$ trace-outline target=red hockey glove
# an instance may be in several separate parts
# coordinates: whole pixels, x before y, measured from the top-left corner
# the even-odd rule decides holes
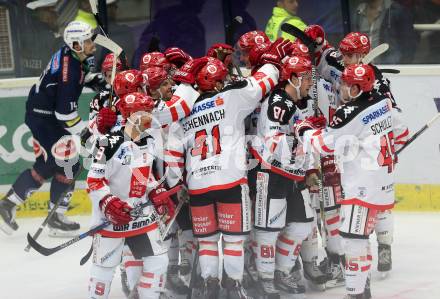
[[[161,198],[160,195],[161,193],[166,191],[166,189],[162,187],[158,187],[150,192],[149,195],[149,199],[152,201],[155,208],[159,215],[167,215],[168,218],[172,218],[174,214],[175,210],[175,206],[174,203],[170,197]]]
[[[117,120],[117,116],[115,112],[110,108],[104,107],[98,112],[97,119],[97,127],[98,131],[102,134],[106,134],[115,124]]]
[[[299,137],[303,136],[304,132],[308,130],[315,129],[317,129],[311,122],[306,119],[307,120],[298,120],[293,127],[293,132],[296,138],[299,139]]]
[[[291,53],[293,48],[293,43],[286,39],[280,38],[278,38],[270,47],[265,53],[261,55],[259,64],[263,64],[268,63],[275,65],[276,67],[280,69],[281,65],[281,61],[283,58]]]
[[[323,51],[329,47],[330,47],[328,43],[325,38],[325,34],[324,30],[321,26],[317,25],[311,25],[307,27],[306,27],[304,31],[304,33],[312,39],[315,43],[316,44],[315,53],[317,53],[317,58],[319,62],[319,60]]]
[[[119,198],[113,195],[109,195],[100,200],[99,205],[100,209],[104,214],[107,219],[116,225],[123,225],[129,223],[132,219],[130,212],[133,208],[127,203],[123,201]]]
[[[232,62],[232,58],[231,54],[233,54],[234,50],[235,49],[231,46],[227,44],[221,43],[216,43],[210,47],[207,53],[207,56],[216,58],[222,61],[226,66],[227,68]]]
[[[181,67],[187,62],[192,59],[192,57],[181,49],[177,47],[170,47],[165,50],[164,54],[168,61],[173,64],[177,66],[176,67],[180,68]]]
[[[326,118],[322,115],[321,115],[317,117],[313,116],[307,118],[308,121],[313,124],[313,126],[317,128],[318,129],[322,129],[326,127],[327,122]]]
[[[209,59],[209,58],[205,56],[200,58],[199,58],[188,61],[178,70],[174,73],[173,78],[174,81],[191,84],[195,84],[195,77],[197,73],[202,67],[206,65]]]
[[[341,184],[341,179],[340,174],[337,169],[336,166],[335,161],[335,157],[332,155],[328,156],[326,156],[321,158],[322,170],[324,178],[324,183],[323,181],[324,186],[340,186]]]

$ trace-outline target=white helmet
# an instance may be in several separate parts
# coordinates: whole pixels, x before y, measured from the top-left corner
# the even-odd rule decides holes
[[[80,21],[71,21],[66,27],[64,31],[64,42],[68,45],[70,49],[76,52],[83,52],[84,41],[93,38],[93,31],[92,27],[88,24],[84,22]],[[73,46],[76,41],[80,46],[82,50],[76,51]]]

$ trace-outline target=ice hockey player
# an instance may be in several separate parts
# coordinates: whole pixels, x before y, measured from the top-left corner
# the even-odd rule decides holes
[[[286,43],[280,39],[269,52],[262,55],[261,61],[264,65],[253,76],[222,89],[227,72],[226,68],[218,59],[213,59],[197,74],[196,79],[181,77],[176,79],[190,83],[195,81],[202,93],[193,108],[190,116],[180,121],[182,128],[182,137],[169,145],[178,155],[168,156],[169,161],[176,164],[185,162],[186,180],[190,196],[190,205],[194,235],[199,241],[199,262],[205,286],[204,298],[219,298],[219,254],[218,241],[222,233],[223,245],[224,269],[222,284],[230,298],[249,298],[241,284],[244,266],[243,243],[250,229],[250,206],[246,174],[246,155],[244,129],[244,119],[256,106],[263,97],[278,83],[278,70],[272,63],[279,66],[281,59],[285,57]]]
[[[384,95],[372,92],[375,80],[373,68],[369,65],[355,64],[345,68],[341,77],[341,91],[342,100],[347,103],[337,109],[329,128],[322,130],[313,130],[305,132],[304,142],[305,150],[309,151],[312,145],[322,155],[334,154],[338,170],[341,175],[341,184],[345,195],[341,202],[341,221],[340,234],[343,239],[343,248],[346,261],[345,273],[347,296],[344,298],[371,298],[369,283],[369,274],[371,270],[372,255],[370,251],[369,236],[375,227],[377,212],[391,209],[394,205],[394,179],[393,174],[395,159],[394,137],[407,129],[400,121],[398,113],[392,107],[392,101]]]
[[[297,146],[298,140],[292,133],[291,121],[298,109],[296,103],[307,100],[309,91],[312,85],[311,72],[312,68],[310,58],[293,56],[285,60],[282,66],[279,88],[275,89],[266,101],[262,104],[260,117],[257,124],[258,136],[253,140],[251,152],[260,163],[256,177],[255,232],[257,245],[256,254],[257,269],[259,273],[259,282],[266,298],[279,298],[279,290],[297,296],[305,293],[305,287],[298,284],[297,280],[290,273],[299,254],[302,241],[312,232],[314,213],[310,205],[310,198],[305,181],[308,159],[302,152],[301,146]]]
[[[50,230],[50,235],[68,235],[80,229],[79,224],[68,219],[64,214],[67,211],[74,186],[75,178],[81,169],[78,157],[79,150],[75,145],[72,136],[80,133],[84,127],[78,112],[78,100],[83,88],[85,75],[88,71],[88,66],[85,61],[88,57],[92,56],[96,49],[92,40],[93,32],[89,25],[79,21],[75,21],[68,24],[64,31],[64,46],[52,56],[51,60],[35,85],[31,89],[26,104],[26,111],[25,122],[32,132],[36,161],[31,169],[28,169],[21,173],[4,198],[0,203],[0,226],[8,235],[19,228],[15,220],[16,206],[25,202],[33,192],[39,189],[46,180],[52,178],[50,188],[50,209],[60,200],[59,207],[48,223]]]
[[[94,161],[90,168],[87,180],[89,195],[92,201],[93,211],[93,225],[97,225],[107,218],[113,224],[94,236],[94,251],[89,290],[89,298],[108,298],[115,268],[120,264],[124,245],[129,247],[134,257],[143,262],[143,268],[137,287],[140,298],[158,298],[163,290],[163,282],[168,263],[167,248],[165,243],[161,241],[161,220],[156,210],[160,211],[165,207],[172,218],[173,206],[171,199],[155,200],[162,189],[155,180],[153,172],[153,162],[161,149],[156,148],[155,141],[153,137],[147,133],[150,126],[152,117],[150,113],[155,106],[152,97],[136,92],[125,95],[118,103],[118,107],[125,121],[125,126],[118,132],[108,134],[97,140]],[[129,212],[138,205],[151,200],[152,204],[144,208],[140,215],[133,215]]]

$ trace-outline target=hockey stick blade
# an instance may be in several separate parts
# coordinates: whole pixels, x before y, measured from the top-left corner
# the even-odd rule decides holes
[[[109,50],[114,53],[116,57],[120,55],[122,51],[122,48],[117,44],[113,41],[106,37],[100,34],[97,34],[94,39],[94,42],[99,45]]]
[[[367,64],[371,63],[374,59],[386,52],[389,48],[389,44],[385,43],[379,45],[373,49],[362,59],[362,63]]]
[[[98,14],[98,4],[96,0],[89,0],[90,5],[92,10],[92,12],[96,17]]]
[[[316,43],[300,29],[288,23],[284,23],[281,27],[281,30],[289,34],[294,36],[299,39],[308,47],[310,51],[314,50],[316,47]]]

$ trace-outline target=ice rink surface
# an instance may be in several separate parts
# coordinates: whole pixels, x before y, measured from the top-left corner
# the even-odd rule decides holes
[[[90,238],[81,241],[49,257],[42,256],[34,251],[27,253],[23,250],[26,245],[26,232],[34,233],[42,221],[41,217],[32,219],[17,219],[21,229],[9,238],[0,231],[0,299],[82,299],[87,298],[87,287],[90,262],[84,266],[79,265],[80,258],[87,252],[91,245]],[[373,271],[372,292],[374,299],[440,299],[440,213],[395,213],[395,235],[393,247],[393,270],[387,279],[381,280],[377,272]],[[306,298],[310,299],[335,298],[341,299],[345,291],[342,287],[321,292],[308,290]],[[119,299],[125,298],[121,290],[119,273],[117,270],[113,283],[110,298]],[[44,246],[55,246],[67,240],[49,238],[44,232],[39,240]],[[374,254],[374,270],[376,261],[377,249],[374,235],[372,237],[372,250]],[[89,217],[75,217],[85,228],[88,224]]]

